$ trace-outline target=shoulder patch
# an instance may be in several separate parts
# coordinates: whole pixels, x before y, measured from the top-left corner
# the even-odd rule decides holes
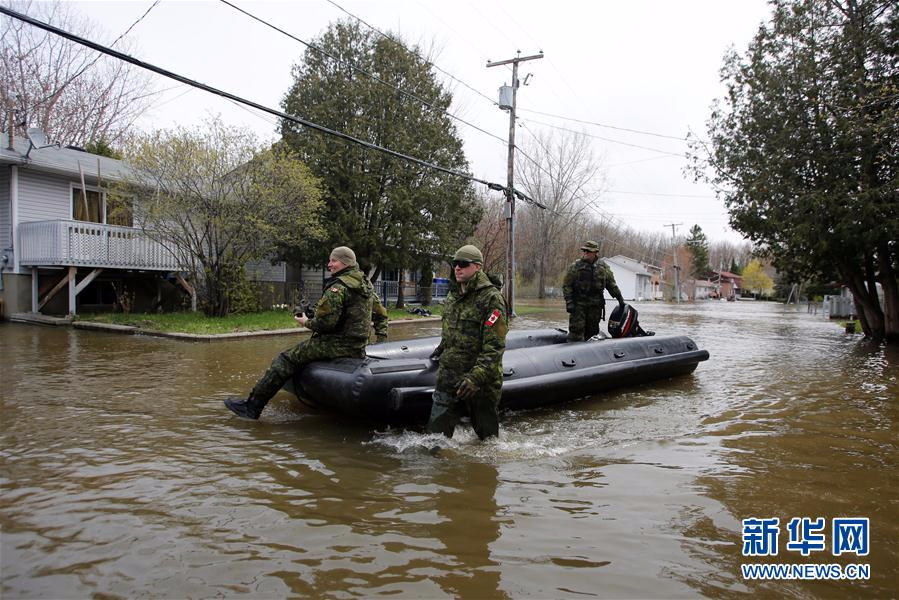
[[[485,326],[492,327],[500,317],[500,313],[498,309],[494,309],[491,314],[487,319],[484,324]]]

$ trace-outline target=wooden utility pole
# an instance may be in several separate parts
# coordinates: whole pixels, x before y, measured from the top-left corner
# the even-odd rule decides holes
[[[515,197],[513,189],[514,181],[514,165],[515,131],[517,91],[520,84],[518,77],[518,66],[520,62],[544,58],[542,51],[535,55],[521,57],[519,50],[515,58],[494,62],[488,61],[486,67],[491,67],[512,64],[512,97],[510,109],[510,116],[508,148],[506,202],[505,213],[507,228],[507,271],[505,281],[506,300],[510,317],[514,315],[514,269],[515,261],[514,228]]]
[[[675,283],[675,299],[676,303],[680,303],[679,280],[679,270],[677,252],[676,231],[676,227],[683,225],[681,222],[677,224],[671,224],[663,225],[663,227],[672,227],[673,245],[674,271]]]

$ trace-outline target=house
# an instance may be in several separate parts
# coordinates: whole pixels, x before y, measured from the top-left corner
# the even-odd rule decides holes
[[[664,271],[663,267],[647,263],[644,263],[644,267],[650,275],[649,299],[654,300],[664,300]]]
[[[695,300],[701,300],[717,298],[717,282],[709,280],[697,279],[692,281],[692,298]]]
[[[172,295],[176,285],[189,292],[191,288],[181,276],[178,261],[168,249],[135,226],[132,205],[116,204],[107,194],[107,185],[124,177],[128,167],[121,161],[89,153],[76,148],[46,145],[38,131],[29,130],[29,139],[9,136],[0,149],[0,275],[0,301],[3,318],[18,312],[46,312],[52,314],[76,314],[80,308],[127,303],[131,309],[148,310]]]
[[[616,282],[625,300],[647,300],[653,298],[652,273],[639,261],[620,255],[609,258],[602,258],[612,271]],[[606,299],[610,300],[609,291],[605,291]]]
[[[740,296],[742,284],[742,281],[740,276],[728,271],[714,271],[711,280],[715,282],[717,286],[716,292],[716,296],[720,298],[734,299]]]

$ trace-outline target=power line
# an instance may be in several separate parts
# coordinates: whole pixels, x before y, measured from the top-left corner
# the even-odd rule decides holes
[[[376,82],[419,102],[433,111],[443,114],[504,143],[506,140],[447,111],[442,110],[426,100],[412,93],[402,89],[384,80],[362,68],[331,53],[290,33],[283,29],[239,7],[227,0],[219,0],[224,4],[270,28],[339,63],[362,74]]]
[[[575,196],[567,185],[562,184],[562,189],[566,192],[571,195],[572,199],[580,199],[586,201],[586,206],[594,211],[599,217],[604,219],[617,228],[627,230],[631,227],[619,217],[611,213],[600,210],[594,201],[588,198],[580,197]],[[539,137],[528,127],[526,123],[522,122],[521,125],[532,137],[541,148],[547,156],[548,160],[552,161],[552,154]],[[534,164],[535,167],[554,180],[554,176],[533,158],[519,148],[519,152]],[[640,255],[644,259],[646,255],[646,250],[639,250],[632,247],[616,241],[615,243],[619,247]],[[546,210],[560,217],[567,216],[553,209],[547,207]]]
[[[404,50],[415,56],[424,62],[475,93],[489,101],[493,106],[498,105],[498,102],[489,97],[473,87],[419,54],[414,52],[399,41],[370,24],[360,17],[352,13],[332,0],[325,0],[349,16],[355,19],[384,38],[392,42]]]
[[[531,122],[552,128],[573,133],[584,136],[602,140],[608,142],[626,146],[650,151],[672,156],[686,158],[685,154],[667,151],[654,148],[629,143],[579,131],[531,119]]]
[[[716,199],[716,196],[705,195],[683,194],[656,193],[648,192],[623,191],[619,190],[606,190],[610,193],[636,195],[659,196],[664,197],[691,198]]]
[[[480,183],[495,191],[508,191],[505,186],[472,176],[472,175],[437,165],[323,126],[313,122],[254,102],[145,62],[108,47],[89,40],[0,5],[0,12],[14,18],[120,60],[171,79],[290,121],[309,128],[415,164],[474,182]],[[516,196],[539,205],[522,193],[515,189],[511,190]]]
[[[56,95],[84,73],[88,69],[94,65],[99,59],[99,55],[83,67],[76,73],[69,78],[55,90],[41,100],[36,103],[40,105]],[[110,47],[114,46],[134,28],[138,24],[158,5],[161,0],[155,0],[151,6],[120,35],[110,44]]]
[[[684,136],[674,136],[652,132],[610,125],[592,121],[585,120],[529,109],[522,109],[522,111],[560,119],[570,121],[621,131],[643,135],[676,140],[685,142],[688,139]]]

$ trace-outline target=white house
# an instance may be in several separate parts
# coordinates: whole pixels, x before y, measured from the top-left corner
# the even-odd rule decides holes
[[[621,255],[617,255],[610,258],[602,258],[612,271],[616,282],[625,300],[648,300],[653,298],[651,283],[651,274],[641,262]],[[606,290],[605,294],[607,300],[611,298]]]
[[[173,254],[135,227],[132,206],[121,206],[113,211],[105,189],[108,184],[122,178],[128,168],[123,162],[72,148],[41,144],[40,136],[32,134],[30,139],[7,137],[0,148],[0,299],[4,316],[19,312],[48,310],[56,313],[75,314],[80,304],[104,303],[102,296],[112,295],[116,281],[144,279],[138,287],[152,296],[151,287],[156,286],[159,297],[165,276],[177,281],[179,266]]]

